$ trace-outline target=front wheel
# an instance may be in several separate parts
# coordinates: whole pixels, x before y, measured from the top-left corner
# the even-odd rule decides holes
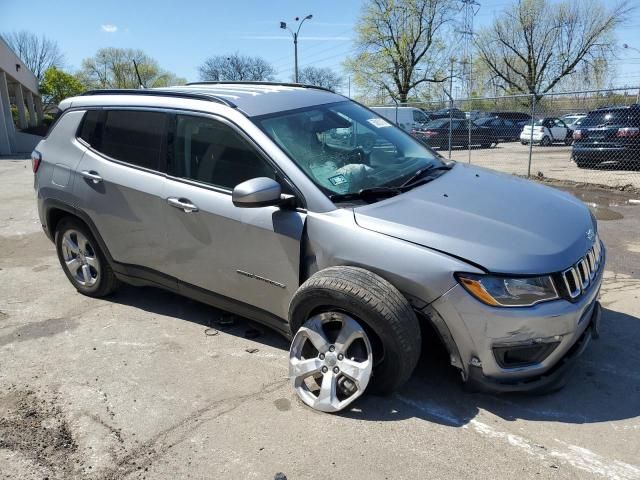
[[[315,274],[299,288],[291,303],[289,314],[292,329],[298,329],[291,344],[289,359],[289,373],[296,393],[303,402],[314,409],[325,412],[336,412],[342,410],[362,395],[367,388],[382,393],[392,392],[409,379],[418,361],[421,348],[421,333],[418,321],[407,299],[392,285],[382,278],[364,269],[344,266],[328,268]]]

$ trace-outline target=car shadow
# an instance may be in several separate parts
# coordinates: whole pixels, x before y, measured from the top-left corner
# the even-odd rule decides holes
[[[338,414],[344,417],[366,421],[396,421],[415,417],[446,426],[461,427],[469,423],[482,409],[508,421],[520,419],[535,421],[549,421],[576,424],[599,423],[640,417],[640,374],[633,367],[640,357],[628,358],[628,352],[640,350],[628,341],[639,343],[636,339],[640,339],[640,319],[623,313],[603,308],[601,338],[592,342],[577,363],[567,385],[559,391],[545,395],[523,394],[500,394],[470,393],[465,391],[458,371],[448,364],[448,355],[435,335],[426,330],[422,356],[411,380],[397,392],[387,396],[369,394],[354,402],[351,408]],[[224,334],[245,338],[250,330],[252,340],[287,352],[290,343],[276,332],[241,317],[234,317],[227,326],[230,314],[202,303],[157,288],[124,286],[108,300],[156,314],[170,316],[201,325],[204,331],[213,328]],[[622,339],[627,339],[627,350],[617,348]],[[260,334],[254,339],[256,329]]]

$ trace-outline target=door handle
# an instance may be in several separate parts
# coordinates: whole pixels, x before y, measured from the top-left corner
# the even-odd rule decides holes
[[[167,199],[167,203],[172,206],[176,208],[180,209],[187,213],[197,212],[199,210],[197,206],[193,204],[189,199],[183,198],[169,197]]]
[[[99,183],[103,181],[102,177],[95,171],[91,170],[91,171],[84,170],[86,171],[81,171],[81,175],[86,179],[93,181],[95,184]]]

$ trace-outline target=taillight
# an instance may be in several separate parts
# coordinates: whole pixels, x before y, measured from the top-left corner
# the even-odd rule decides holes
[[[575,130],[573,133],[573,139],[576,140],[582,139],[584,136],[582,131],[580,130]]]
[[[438,135],[438,132],[432,131],[426,130],[428,131],[423,132],[423,135],[426,137],[430,138]]]
[[[623,137],[625,138],[636,137],[640,136],[640,128],[634,127],[627,127],[623,128],[619,128],[616,134],[616,137]]]
[[[34,150],[31,155],[32,167],[33,173],[35,174],[38,170],[42,160],[42,156],[41,153],[36,150]]]

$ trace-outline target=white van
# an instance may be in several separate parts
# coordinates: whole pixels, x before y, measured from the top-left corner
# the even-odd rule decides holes
[[[412,129],[428,122],[429,118],[425,112],[418,108],[412,107],[398,107],[393,106],[389,107],[369,107],[374,111],[407,131],[411,131]]]

